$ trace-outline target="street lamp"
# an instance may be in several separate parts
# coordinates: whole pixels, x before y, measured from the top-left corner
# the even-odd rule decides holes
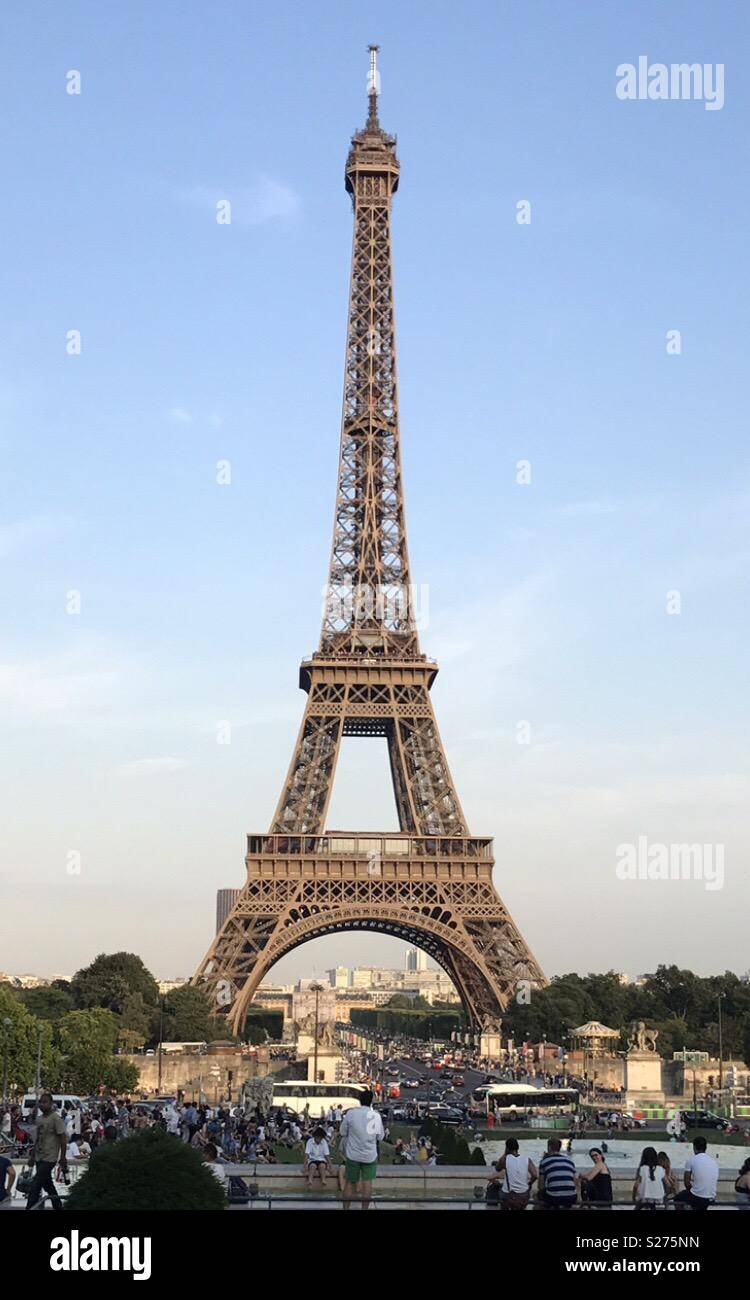
[[[14,1021],[9,1017],[3,1018],[4,1032],[4,1062],[3,1079],[2,1102],[4,1108],[7,1104],[8,1082],[8,1061],[10,1034],[10,1028]]]
[[[323,991],[323,987],[319,983],[315,983],[309,986],[311,991],[315,993],[315,1001],[314,1020],[315,1024],[314,1033],[313,1061],[314,1067],[313,1074],[315,1083],[318,1083],[318,1041],[319,1019],[319,994]]]
[[[158,1076],[157,1095],[161,1097],[162,1089],[162,1052],[163,1030],[164,1006],[164,997],[160,997],[160,1014],[159,1033],[158,1056]]]
[[[722,1030],[722,1019],[721,1004],[725,994],[721,992],[717,995],[718,1009],[718,1026],[719,1048],[719,1083],[720,1105],[723,1099],[721,1095],[723,1088],[723,1053]]]

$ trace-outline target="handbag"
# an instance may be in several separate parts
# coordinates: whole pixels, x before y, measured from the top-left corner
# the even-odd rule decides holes
[[[32,1167],[28,1166],[23,1168],[15,1186],[20,1194],[26,1196],[30,1194],[35,1175]]]

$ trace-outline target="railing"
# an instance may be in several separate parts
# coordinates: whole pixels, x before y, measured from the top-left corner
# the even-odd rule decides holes
[[[332,1209],[343,1208],[347,1202],[341,1193],[334,1193],[329,1196],[301,1191],[297,1193],[278,1193],[257,1189],[245,1195],[228,1195],[229,1208],[260,1208],[271,1210],[278,1206],[293,1206],[302,1210],[309,1205],[324,1205]],[[500,1203],[486,1203],[483,1188],[480,1195],[420,1195],[405,1193],[375,1194],[369,1199],[372,1206],[450,1208],[469,1210],[500,1210]],[[632,1211],[636,1208],[630,1201],[610,1202],[586,1201],[566,1209],[562,1207],[554,1208],[539,1205],[531,1199],[523,1211],[546,1213],[610,1212]],[[732,1202],[715,1201],[710,1211],[735,1211],[743,1208]],[[672,1204],[653,1206],[653,1212],[678,1212]],[[358,1207],[362,1198],[356,1195],[347,1199],[350,1204]],[[684,1213],[696,1213],[688,1208]],[[638,1213],[648,1213],[652,1210],[643,1210]]]
[[[352,835],[330,833],[323,836],[313,836],[297,834],[249,834],[247,838],[247,852],[250,857],[283,857],[287,856],[324,857],[400,858],[417,857],[492,860],[492,839],[481,837],[416,836],[407,834],[384,835],[364,833]]]

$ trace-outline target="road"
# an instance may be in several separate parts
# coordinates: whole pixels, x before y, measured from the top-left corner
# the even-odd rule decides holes
[[[403,1104],[409,1101],[443,1101],[447,1104],[456,1103],[463,1105],[469,1104],[473,1090],[485,1081],[485,1073],[476,1070],[460,1068],[456,1069],[429,1069],[419,1061],[399,1057],[390,1059],[382,1064],[393,1070],[393,1074],[384,1073],[383,1078],[384,1084],[398,1080],[402,1083],[406,1080],[417,1080],[420,1086],[415,1089],[402,1087],[400,1100]],[[453,1073],[461,1073],[464,1079],[464,1085],[453,1087],[451,1081]]]

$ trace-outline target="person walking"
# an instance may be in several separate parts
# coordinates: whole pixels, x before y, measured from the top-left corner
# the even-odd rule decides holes
[[[664,1168],[659,1164],[656,1150],[652,1147],[645,1147],[640,1158],[638,1172],[633,1185],[632,1196],[636,1210],[653,1210],[664,1204],[666,1192],[666,1176]]]
[[[10,1159],[3,1155],[0,1155],[0,1209],[9,1208],[11,1204],[11,1197],[13,1185],[16,1177],[16,1171]]]
[[[373,1185],[377,1174],[378,1142],[383,1140],[384,1133],[382,1119],[372,1106],[373,1092],[365,1088],[360,1095],[360,1105],[346,1110],[341,1123],[339,1137],[344,1155],[345,1169],[344,1208],[349,1209],[359,1186],[363,1211],[369,1208]]]
[[[62,1172],[67,1173],[66,1149],[67,1145],[65,1125],[61,1116],[54,1106],[52,1095],[46,1091],[39,1097],[39,1110],[42,1114],[38,1117],[34,1142],[30,1163],[36,1169],[28,1195],[26,1209],[31,1210],[38,1202],[43,1189],[48,1195],[55,1211],[62,1211],[62,1202],[54,1186],[52,1175],[55,1165],[59,1163]]]

